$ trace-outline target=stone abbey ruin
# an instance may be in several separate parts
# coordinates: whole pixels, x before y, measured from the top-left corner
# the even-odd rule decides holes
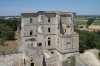
[[[75,18],[75,13],[68,12],[54,11],[39,11],[35,13],[21,13],[21,31],[20,36],[21,38],[20,43],[16,50],[8,51],[1,51],[0,54],[0,66],[90,66],[78,56],[79,52],[79,34],[75,32],[75,23],[74,16]]]

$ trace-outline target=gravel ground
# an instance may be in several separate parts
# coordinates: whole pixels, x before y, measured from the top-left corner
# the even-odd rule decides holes
[[[94,49],[90,49],[92,50],[88,50],[84,52],[86,53],[80,54],[80,57],[84,59],[86,61],[92,66],[100,66],[100,63],[94,54],[94,52],[99,52],[99,50]]]

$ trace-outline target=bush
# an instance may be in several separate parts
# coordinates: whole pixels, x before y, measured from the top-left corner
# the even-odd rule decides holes
[[[85,28],[82,26],[80,26],[80,28]]]
[[[100,56],[100,51],[98,54],[99,58]]]
[[[76,29],[75,31],[79,33],[79,50],[81,53],[85,51],[83,50],[91,49],[95,48],[100,49],[100,31],[93,33],[95,32],[83,31]]]
[[[2,37],[0,41],[0,45],[4,45],[4,41],[5,42],[7,38],[6,37]]]
[[[0,19],[0,45],[4,45],[4,42],[7,40],[14,40],[15,35],[14,31],[16,31],[18,26],[21,27],[21,20],[19,19],[14,19],[16,18],[7,20],[3,19]]]

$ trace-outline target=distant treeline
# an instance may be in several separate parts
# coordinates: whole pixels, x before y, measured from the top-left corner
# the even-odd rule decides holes
[[[15,32],[16,31],[18,26],[20,27],[21,23],[21,20],[19,19],[0,19],[0,45],[4,45],[4,42],[7,40],[14,40]]]
[[[80,52],[84,52],[84,50],[91,49],[95,48],[100,49],[100,31],[99,30],[97,31],[94,30],[94,32],[84,31],[83,31],[76,29],[76,32],[80,33],[79,34],[79,50]]]
[[[77,17],[100,17],[100,15],[74,15]]]

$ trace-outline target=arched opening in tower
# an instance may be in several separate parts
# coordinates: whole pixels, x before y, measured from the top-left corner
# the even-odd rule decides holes
[[[31,63],[31,66],[34,66],[34,63]]]
[[[30,31],[30,37],[33,33],[33,30]]]

